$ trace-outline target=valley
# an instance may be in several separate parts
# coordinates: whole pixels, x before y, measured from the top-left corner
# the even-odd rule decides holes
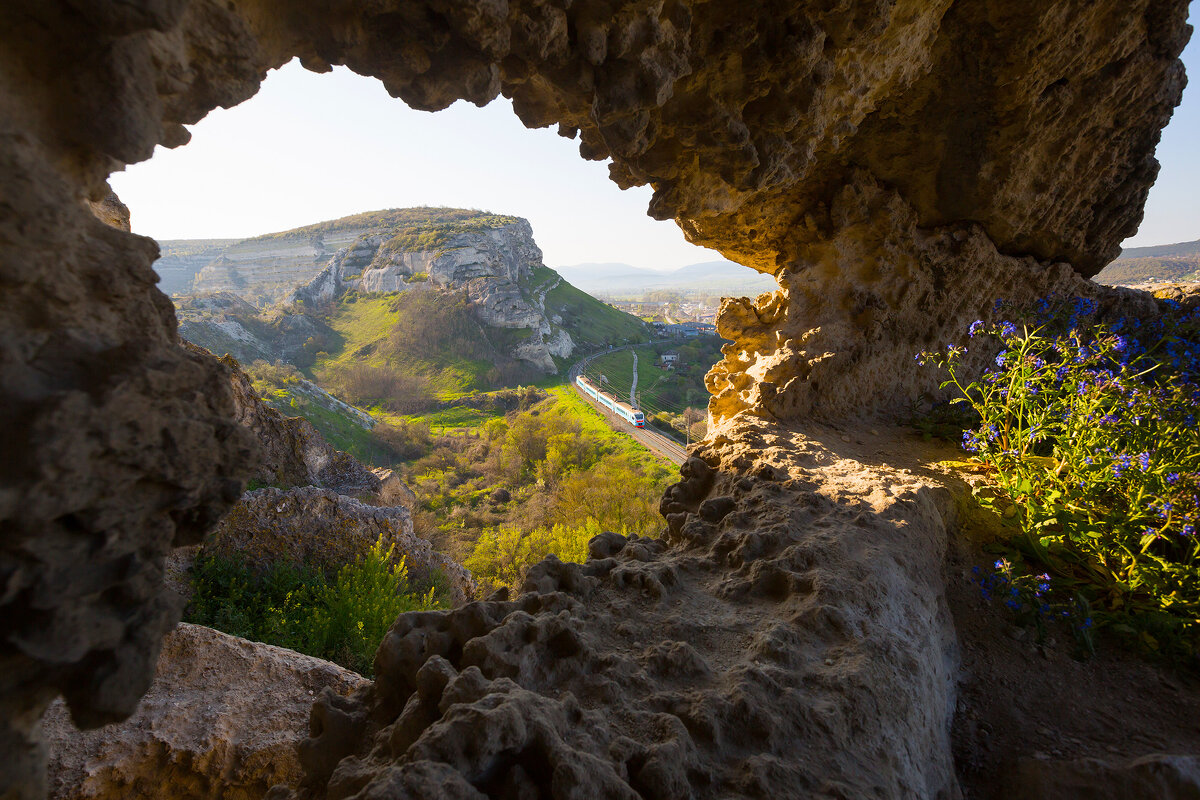
[[[393,471],[413,493],[411,510],[414,533],[472,571],[482,592],[517,585],[524,568],[552,551],[567,561],[582,559],[587,541],[600,530],[649,535],[657,524],[657,502],[681,460],[689,432],[679,421],[702,415],[704,359],[718,360],[720,340],[687,341],[662,338],[648,323],[591,297],[544,264],[527,222],[518,218],[457,209],[390,209],[239,241],[170,242],[159,266],[178,285],[192,268],[192,290],[174,294],[182,337],[219,355],[227,352],[241,363],[258,398],[284,416],[305,418],[329,443],[370,467]],[[643,400],[654,407],[650,431],[625,430],[569,387],[576,370],[606,369],[628,394],[635,345],[645,372]],[[659,353],[685,354],[679,365],[661,369]]]
[[[1107,266],[1093,279],[1097,282],[1108,285],[1135,286],[1150,284],[1189,283],[1200,281],[1200,240],[1182,243],[1125,249],[1118,258]]]

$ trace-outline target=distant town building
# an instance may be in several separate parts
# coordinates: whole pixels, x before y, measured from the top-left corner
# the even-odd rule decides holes
[[[670,351],[662,354],[660,358],[661,364],[664,366],[673,366],[678,362],[679,356],[678,352]]]

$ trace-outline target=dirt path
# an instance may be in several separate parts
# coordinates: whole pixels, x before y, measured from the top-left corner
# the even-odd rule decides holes
[[[637,407],[635,398],[638,380],[638,356],[636,350],[632,350],[633,360],[633,368],[632,382],[629,397],[630,405],[635,408]]]

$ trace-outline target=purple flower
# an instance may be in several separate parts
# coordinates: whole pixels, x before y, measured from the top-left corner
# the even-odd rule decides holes
[[[1148,452],[1143,452],[1137,456],[1138,464],[1142,472],[1148,471],[1150,466],[1151,454]]]
[[[1016,327],[1012,322],[1006,321],[1001,322],[1001,335],[1006,337],[1016,336]]]
[[[995,364],[1000,367],[1004,367],[1007,355],[1007,351],[1003,351],[997,355],[995,359]]]
[[[1180,476],[1178,472],[1174,472],[1166,475],[1165,481],[1169,485],[1175,485],[1179,480]]]
[[[981,320],[977,320],[972,323],[968,331],[969,335],[973,337],[978,333],[985,327],[985,323]]]
[[[1130,468],[1132,457],[1128,455],[1119,455],[1114,459],[1113,466],[1114,477],[1120,477]]]

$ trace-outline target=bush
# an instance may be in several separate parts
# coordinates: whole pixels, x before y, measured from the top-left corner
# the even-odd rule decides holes
[[[485,529],[475,544],[473,552],[464,562],[485,592],[504,587],[519,589],[527,568],[552,553],[562,561],[579,562],[586,561],[587,545],[591,538],[602,532],[598,523],[590,519],[580,526],[557,525],[525,531],[515,527],[504,526]]]
[[[431,450],[433,443],[428,423],[423,421],[410,421],[399,419],[389,423],[379,422],[372,431],[374,438],[386,447],[394,459],[402,461],[411,461],[420,458]]]
[[[435,404],[433,386],[428,378],[391,367],[375,366],[359,363],[332,370],[329,379],[336,392],[353,405],[368,406],[379,404],[396,413],[418,413],[432,408]]]
[[[1083,586],[1099,620],[1122,633],[1136,633],[1149,648],[1195,651],[1200,629],[1200,540],[1195,533],[1200,510],[1200,430],[1196,425],[1196,406],[1200,398],[1200,315],[1173,311],[1150,324],[1122,320],[1113,325],[1086,324],[1097,308],[1090,300],[1077,300],[1061,310],[1043,306],[1048,319],[1020,326],[1007,321],[990,327],[979,320],[970,327],[971,336],[994,335],[1004,347],[981,379],[967,383],[959,375],[964,348],[951,346],[944,354],[921,354],[922,363],[931,360],[948,370],[959,403],[969,404],[979,418],[979,426],[964,433],[963,445],[991,468],[996,492],[982,499],[1020,527],[1017,543],[1025,555],[1044,565],[1069,587]],[[1160,640],[1167,629],[1170,647]]]
[[[215,628],[226,633],[287,648],[331,661],[369,677],[373,674],[374,652],[399,613],[444,607],[444,600],[438,597],[436,587],[420,593],[409,586],[405,562],[392,563],[392,548],[379,543],[355,563],[344,566],[331,579],[318,569],[279,562],[257,574],[240,561],[210,554],[197,557],[190,576],[194,593],[185,616],[187,621]]]

